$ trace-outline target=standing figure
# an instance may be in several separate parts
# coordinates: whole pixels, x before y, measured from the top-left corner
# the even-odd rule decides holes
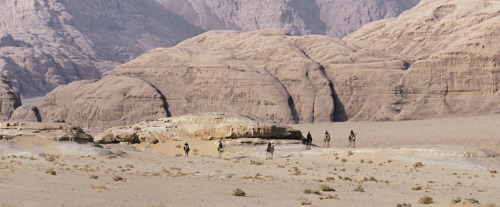
[[[274,147],[269,141],[266,151],[266,159],[272,159],[273,157]]]
[[[187,158],[190,150],[190,148],[187,142],[186,142],[183,149],[184,149],[185,155]]]
[[[353,131],[352,129],[349,136],[349,141],[348,148],[351,147],[351,144],[354,149],[355,147],[356,135]]]
[[[311,149],[312,141],[312,136],[309,131],[306,138],[306,150],[310,150]]]
[[[219,154],[218,158],[221,158],[222,156],[223,151],[224,153],[224,145],[223,145],[221,140],[219,140],[218,146],[217,150]]]
[[[330,139],[331,141],[330,137],[330,133],[329,135],[328,131],[325,132],[324,143],[324,148],[329,148],[330,146]]]

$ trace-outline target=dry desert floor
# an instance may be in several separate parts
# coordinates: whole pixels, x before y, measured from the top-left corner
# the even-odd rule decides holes
[[[102,149],[90,144],[53,142],[35,137],[20,137],[7,141],[0,141],[0,206],[299,206],[303,205],[322,206],[401,206],[405,203],[414,206],[449,206],[459,197],[456,206],[500,206],[500,115],[440,119],[419,121],[383,122],[357,122],[291,125],[306,134],[310,130],[316,147],[307,151],[303,145],[291,144],[277,145],[273,159],[265,159],[265,145],[229,146],[221,159],[217,158],[216,141],[202,141],[193,139],[163,143],[152,146],[144,145],[104,145]],[[347,137],[350,129],[357,133],[356,148],[347,148]],[[325,129],[332,134],[331,148],[321,148]],[[189,157],[184,157],[180,146],[189,141],[192,150]],[[245,192],[246,196],[234,196],[233,191],[238,188]],[[423,204],[419,201],[425,197],[432,198],[432,204]]]

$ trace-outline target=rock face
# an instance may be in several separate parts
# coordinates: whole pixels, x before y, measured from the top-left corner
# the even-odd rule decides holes
[[[93,137],[85,133],[81,128],[73,126],[68,124],[56,123],[46,123],[24,122],[2,122],[0,125],[0,140],[4,139],[8,140],[20,136],[37,136],[46,138],[50,140],[59,141],[72,141],[82,143],[89,142],[93,142]]]
[[[400,106],[399,119],[414,119],[434,117],[450,114],[483,114],[500,112],[500,49],[500,1],[461,1],[457,0],[449,1],[437,1],[425,0],[413,9],[402,14],[399,18],[380,21],[367,25],[344,39],[348,42],[356,45],[378,49],[384,49],[399,53],[416,60],[403,75],[401,80],[404,96],[401,100],[395,103]]]
[[[293,34],[325,34],[338,37],[342,37],[364,24],[379,19],[397,16],[401,12],[412,7],[419,0],[405,0],[401,1],[391,0],[333,0],[283,0],[257,1],[235,0],[226,1],[206,0],[93,0],[86,1],[70,0],[0,0],[0,66],[0,71],[12,82],[12,86],[26,98],[44,95],[60,85],[64,85],[77,80],[88,79],[99,79],[101,73],[111,69],[115,66],[126,62],[155,47],[168,47],[208,30],[219,29],[250,30],[265,28],[283,28]]]
[[[124,77],[110,77],[97,81],[82,81],[74,82],[66,86],[57,88],[52,92],[46,96],[40,106],[41,117],[44,122],[66,122],[87,128],[98,129],[104,129],[110,126],[126,125],[149,119],[160,117],[165,117],[169,115],[168,107],[164,96],[153,86],[143,80]]]
[[[9,81],[4,77],[0,75],[0,121],[4,121],[9,120],[9,119],[14,111],[17,107],[21,106],[21,101],[19,93],[15,90],[13,90],[11,86]]]
[[[167,115],[177,116],[194,113],[219,111],[247,114],[284,123],[305,123],[339,121],[345,121],[349,118],[358,116],[361,111],[367,111],[358,119],[372,119],[377,113],[377,119],[385,119],[389,116],[382,106],[386,96],[393,98],[390,88],[400,80],[400,76],[408,63],[399,56],[391,53],[351,46],[337,39],[324,36],[288,36],[284,30],[260,30],[251,32],[223,31],[212,31],[187,40],[171,48],[159,48],[105,73],[100,81],[94,82],[82,81],[58,88],[44,98],[40,107],[43,121],[58,120],[78,124],[83,127],[92,127],[116,126],[131,122],[124,122],[117,117],[101,120],[92,115],[83,117],[96,107],[102,107],[102,102],[106,105],[128,103],[124,98],[116,102],[105,96],[82,96],[77,94],[95,93],[105,87],[113,88],[112,80],[127,77],[129,81],[123,81],[122,88],[132,87],[141,82],[150,84],[163,96],[168,109],[153,116],[160,117]],[[109,110],[99,110],[101,115],[114,114],[113,109],[123,116],[138,109],[131,107],[115,107]],[[146,113],[136,113],[134,121],[148,119],[152,116],[150,111]],[[124,97],[119,90],[109,90],[108,94],[118,97]],[[388,82],[379,81],[389,76]],[[161,107],[152,111],[160,111]],[[103,82],[109,85],[102,86]]]
[[[163,142],[169,140],[181,140],[187,138],[196,138],[204,140],[234,139],[243,138],[285,139],[299,140],[303,138],[300,131],[278,124],[272,121],[244,115],[225,113],[204,113],[202,114],[193,114],[176,117],[158,119],[153,121],[148,121],[128,126],[122,126],[109,129],[102,133],[96,136],[95,142],[102,143],[128,142],[133,143],[145,142],[152,143]]]

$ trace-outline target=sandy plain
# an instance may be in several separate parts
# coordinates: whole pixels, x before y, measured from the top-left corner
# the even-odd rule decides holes
[[[416,121],[384,122],[356,122],[291,125],[305,134],[310,130],[315,146],[312,150],[305,150],[304,145],[277,145],[273,159],[265,159],[265,145],[229,146],[221,159],[217,159],[216,142],[192,139],[173,141],[152,146],[111,144],[98,148],[91,144],[53,142],[35,137],[20,137],[7,141],[0,141],[0,206],[303,206],[395,206],[406,203],[412,206],[451,206],[453,199],[462,198],[455,206],[500,206],[500,114],[489,116],[463,117]],[[357,133],[356,148],[347,148],[347,135],[351,129]],[[331,148],[322,148],[325,129],[332,134]],[[192,150],[189,157],[184,157],[180,146],[189,141]],[[432,198],[432,204],[422,204],[418,201],[425,196]],[[247,196],[234,196],[233,191],[239,187]],[[463,203],[466,199],[476,199],[480,204]]]

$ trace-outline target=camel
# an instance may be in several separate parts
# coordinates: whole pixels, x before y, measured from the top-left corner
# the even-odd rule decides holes
[[[274,146],[269,142],[266,150],[266,159],[272,159],[273,157],[274,150]]]
[[[329,135],[328,131],[325,132],[324,144],[324,148],[329,148],[330,146],[330,133]]]
[[[352,145],[354,149],[355,147],[356,135],[353,131],[352,129],[349,136],[349,141],[348,148],[352,147],[350,146]]]
[[[222,156],[223,151],[224,153],[224,146],[220,140],[218,146],[217,150],[219,153],[218,159],[219,158],[223,157]]]
[[[311,149],[312,141],[312,134],[311,136],[310,132],[308,132],[306,140],[306,150],[310,150]]]
[[[187,142],[186,142],[184,146],[185,157],[186,156],[187,158],[190,150],[190,148]]]

